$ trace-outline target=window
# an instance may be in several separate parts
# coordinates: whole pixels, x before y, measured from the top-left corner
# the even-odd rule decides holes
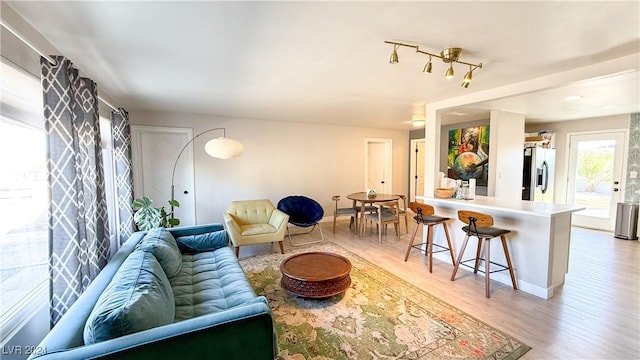
[[[48,247],[49,239],[48,224],[49,188],[47,176],[46,141],[43,118],[42,91],[39,78],[2,58],[0,72],[1,76],[0,159],[0,277],[0,321],[1,345],[10,339],[37,310],[48,303]],[[117,250],[114,172],[111,132],[111,120],[101,117],[100,122],[103,162],[112,254]]]
[[[104,172],[105,192],[108,213],[110,236],[110,256],[113,256],[119,248],[117,233],[117,221],[118,221],[116,205],[115,174],[115,160],[113,154],[113,142],[111,134],[112,128],[111,120],[100,116],[101,149],[102,147],[102,159]]]
[[[27,318],[47,301],[48,255],[48,222],[47,218],[49,198],[47,179],[46,154],[46,138],[43,130],[42,111],[42,93],[39,79],[7,61],[3,59],[0,65],[1,83],[0,152],[0,292],[2,306],[0,310],[0,323],[3,342],[12,335]]]

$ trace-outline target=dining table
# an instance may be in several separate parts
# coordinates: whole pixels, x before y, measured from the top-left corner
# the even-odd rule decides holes
[[[401,197],[399,195],[391,194],[378,193],[371,197],[367,195],[367,192],[356,192],[348,195],[347,194],[347,198],[361,204],[360,205],[360,218],[358,222],[359,226],[359,234],[361,237],[364,235],[365,223],[364,219],[365,213],[365,209],[368,204],[374,204],[379,202],[394,201],[399,199]]]

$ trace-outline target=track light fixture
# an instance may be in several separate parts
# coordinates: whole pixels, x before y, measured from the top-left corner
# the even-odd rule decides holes
[[[468,88],[472,80],[473,74],[472,76],[473,71],[479,68],[482,68],[482,63],[476,64],[469,63],[458,60],[463,50],[460,48],[451,48],[445,49],[438,55],[421,50],[418,45],[414,45],[390,41],[383,41],[394,46],[389,62],[392,64],[398,63],[398,55],[397,51],[400,46],[414,48],[417,53],[421,53],[429,56],[429,60],[425,65],[423,71],[425,73],[431,73],[432,69],[432,57],[440,58],[444,63],[448,63],[450,65],[446,71],[445,76],[448,80],[454,77],[454,69],[453,64],[456,63],[467,65],[469,66],[469,71],[465,74],[461,87]]]

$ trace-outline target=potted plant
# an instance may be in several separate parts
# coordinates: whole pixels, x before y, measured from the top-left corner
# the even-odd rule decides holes
[[[135,211],[134,216],[134,221],[138,229],[141,230],[146,231],[156,227],[170,228],[180,224],[180,220],[174,217],[173,218],[173,213],[167,213],[164,207],[165,206],[157,208],[152,206],[153,200],[148,197],[142,197],[134,200],[132,204],[133,210]],[[169,200],[168,202],[170,206],[179,207],[179,202],[176,200]]]

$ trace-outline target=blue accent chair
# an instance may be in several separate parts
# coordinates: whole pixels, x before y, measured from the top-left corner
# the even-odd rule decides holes
[[[307,228],[311,227],[310,231],[294,234],[295,235],[311,233],[317,226],[320,232],[320,240],[297,244],[292,241],[291,234],[287,226],[287,232],[291,246],[299,246],[314,243],[322,242],[324,237],[319,222],[324,217],[324,211],[321,205],[316,201],[305,196],[297,195],[285,197],[278,202],[277,207],[279,210],[289,215],[288,223],[298,227]]]

